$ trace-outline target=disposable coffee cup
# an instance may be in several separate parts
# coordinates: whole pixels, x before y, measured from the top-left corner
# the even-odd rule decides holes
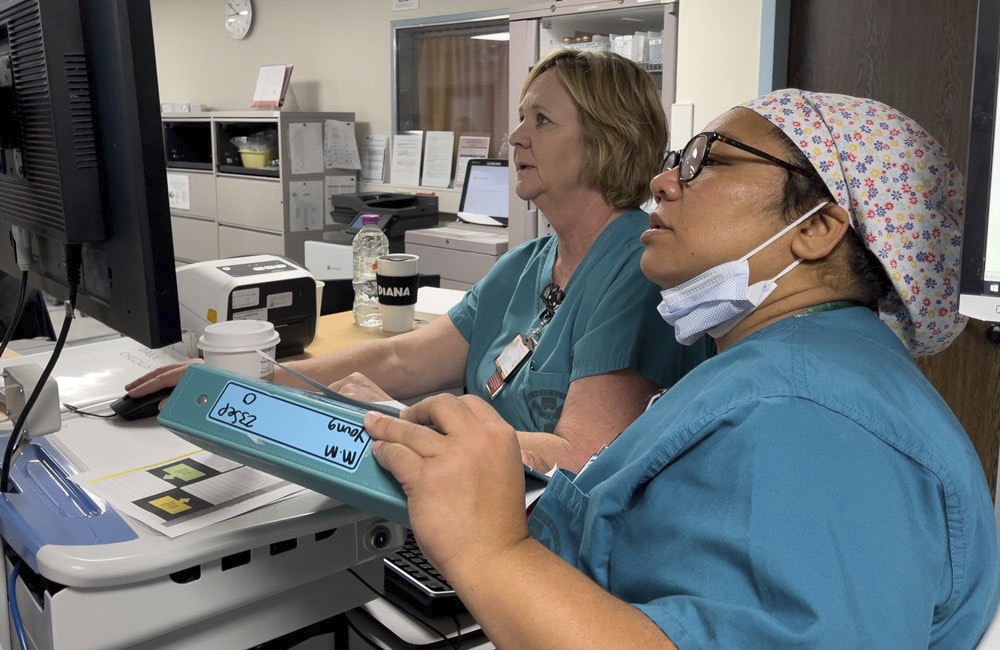
[[[258,354],[258,350],[266,354],[273,359],[280,337],[270,322],[253,320],[233,320],[213,324],[206,326],[198,344],[207,365],[241,374],[250,377],[271,380],[274,375],[274,363]]]
[[[405,332],[413,329],[414,323],[415,305],[417,301],[418,285],[418,266],[419,256],[412,254],[388,254],[377,258],[376,274],[378,298],[382,322],[382,330],[388,332]]]

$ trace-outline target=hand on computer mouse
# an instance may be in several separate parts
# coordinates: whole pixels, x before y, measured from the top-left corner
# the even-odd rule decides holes
[[[112,403],[110,407],[115,414],[126,420],[135,420],[157,415],[162,404],[174,389],[172,387],[146,394],[140,397],[133,397],[127,394]]]
[[[124,387],[130,397],[135,398],[143,397],[150,393],[161,391],[165,389],[172,389],[179,381],[188,365],[195,363],[203,363],[203,359],[190,359],[190,360],[162,366],[128,383]]]

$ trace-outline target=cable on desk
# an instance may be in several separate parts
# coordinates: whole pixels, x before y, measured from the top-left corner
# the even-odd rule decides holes
[[[28,284],[28,272],[22,270],[19,296],[13,316],[5,332],[2,343],[0,343],[0,357],[4,353],[22,317],[25,304],[25,300]]]
[[[62,406],[72,413],[86,417],[93,417],[105,419],[112,419],[118,416],[114,413],[98,413],[85,410],[68,403],[63,403]]]
[[[461,650],[463,643],[463,637],[460,623],[457,616],[453,614],[452,619],[455,625],[456,635],[454,639],[450,638],[444,633],[436,627],[428,622],[417,617],[410,617],[415,621],[427,629],[441,637],[448,646],[453,650]],[[350,573],[371,591],[379,597],[383,596],[382,592],[373,586],[352,568],[346,569]],[[345,620],[349,626],[363,639],[365,635],[355,626],[350,621],[345,615]]]
[[[66,266],[69,291],[63,325],[49,359],[27,401],[8,439],[0,467],[0,493],[9,492],[10,472],[14,453],[20,443],[21,432],[32,407],[37,400],[59,357],[68,337],[69,331],[75,312],[75,305],[82,264],[82,250],[80,244],[71,244],[66,246]]]
[[[16,597],[16,585],[19,572],[23,561],[18,559],[14,564],[9,580],[8,587],[8,603],[13,623],[21,650],[28,650],[29,648],[23,624],[20,615]]]
[[[12,226],[9,235],[10,241],[14,249],[15,260],[21,272],[20,292],[14,315],[5,333],[3,341],[0,345],[0,357],[12,338],[13,333],[19,324],[22,317],[28,285],[28,273],[30,269],[32,250],[32,242],[31,235],[23,228],[16,226]]]

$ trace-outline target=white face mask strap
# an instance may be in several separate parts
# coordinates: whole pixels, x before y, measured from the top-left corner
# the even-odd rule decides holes
[[[779,238],[827,205],[828,201],[823,201],[777,233],[747,254],[738,261],[742,262],[747,260],[754,255],[765,248]],[[774,279],[779,278],[793,268],[798,261],[787,268]]]
[[[771,279],[771,282],[775,282],[789,272],[799,264],[800,264],[803,258],[798,258],[791,263],[783,270]]]

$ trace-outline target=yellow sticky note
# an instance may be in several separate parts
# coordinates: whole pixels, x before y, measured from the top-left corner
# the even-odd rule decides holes
[[[168,496],[151,501],[150,504],[153,506],[171,514],[178,514],[191,509],[188,498],[178,499]]]

